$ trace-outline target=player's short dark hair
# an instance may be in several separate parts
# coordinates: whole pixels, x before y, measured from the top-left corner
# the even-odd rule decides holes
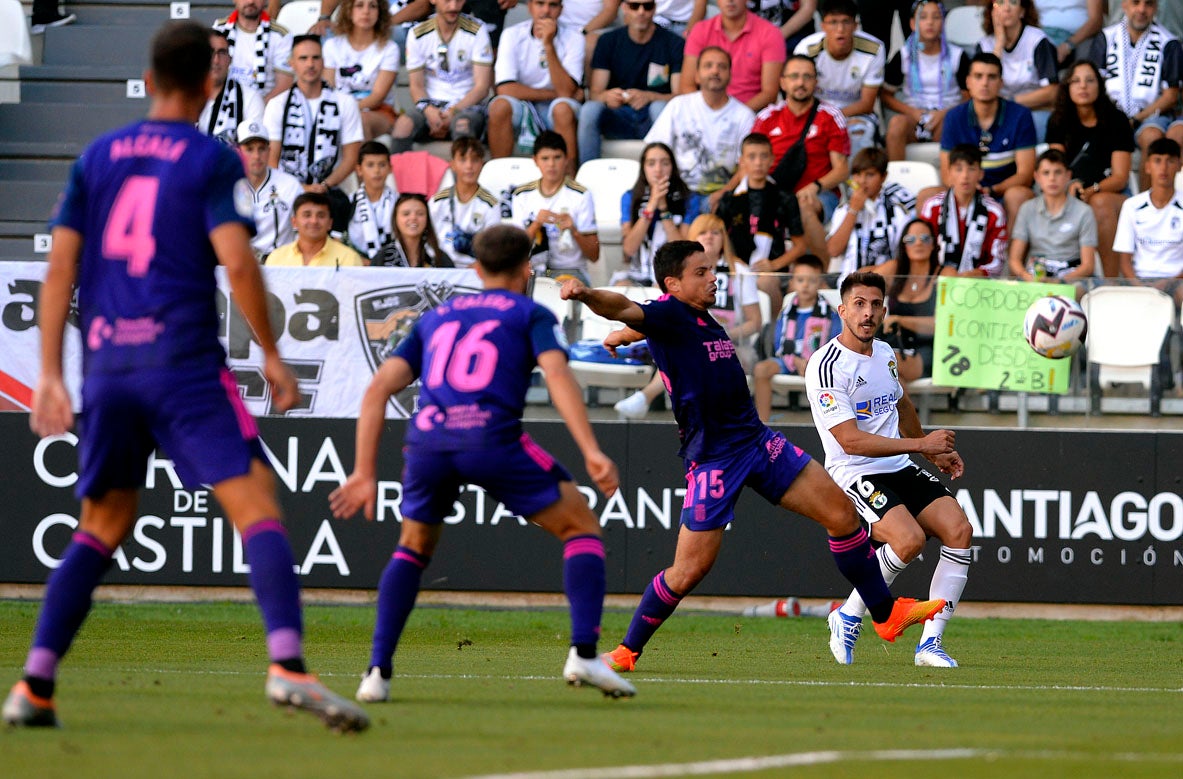
[[[811,254],[805,254],[795,259],[791,268],[795,270],[797,266],[807,266],[815,269],[820,273],[825,273],[825,267],[822,260],[817,255]]]
[[[665,243],[657,252],[653,262],[654,276],[658,286],[662,292],[668,291],[664,280],[668,277],[680,278],[684,268],[686,260],[691,256],[704,251],[702,244],[689,240],[680,240]]]
[[[331,202],[327,194],[319,192],[313,192],[309,191],[301,194],[294,199],[292,206],[291,213],[294,214],[303,206],[309,204],[318,206],[322,206],[331,212]]]
[[[850,162],[850,170],[852,174],[873,170],[879,172],[882,176],[886,176],[888,168],[888,155],[882,147],[870,146],[862,149],[855,153]]]
[[[1147,150],[1147,157],[1154,155],[1163,155],[1177,159],[1181,158],[1181,149],[1179,144],[1171,138],[1162,137],[1150,143]]]
[[[366,156],[380,156],[386,158],[389,162],[390,153],[389,149],[382,143],[374,140],[370,140],[363,143],[360,147],[358,153],[357,164],[360,165]]]
[[[191,21],[173,21],[165,24],[153,37],[150,50],[152,77],[156,88],[164,92],[200,93],[208,77],[212,55],[208,28]]]
[[[480,230],[473,240],[473,249],[476,261],[488,272],[495,275],[505,274],[518,268],[529,261],[532,243],[526,232],[515,225],[499,223]]]
[[[552,130],[546,130],[539,133],[536,138],[533,149],[533,154],[536,155],[545,149],[549,149],[561,151],[565,156],[569,153],[566,142],[562,135]]]
[[[840,296],[844,302],[847,295],[855,286],[865,286],[877,289],[886,296],[886,282],[883,276],[877,273],[866,271],[858,271],[847,275],[843,280],[840,286]]]
[[[855,0],[824,0],[819,6],[819,16],[824,20],[827,15],[841,15],[848,16],[852,18],[858,18],[858,7]]]
[[[948,163],[950,167],[957,163],[965,163],[979,167],[982,167],[982,153],[979,147],[973,144],[959,144],[950,149]]]
[[[1069,168],[1068,160],[1065,153],[1061,149],[1049,148],[1040,154],[1038,158],[1036,168],[1041,163],[1045,161],[1061,166],[1065,168]]]
[[[486,147],[478,138],[470,136],[466,136],[455,139],[452,143],[451,148],[451,158],[463,157],[474,154],[484,159],[486,152]]]
[[[991,52],[977,52],[970,60],[969,68],[972,69],[972,65],[976,63],[986,64],[995,68],[1001,76],[1003,70],[1003,66],[999,57]]]
[[[748,146],[762,146],[771,149],[772,145],[771,141],[768,136],[763,133],[753,132],[745,136],[741,142],[741,150]]]

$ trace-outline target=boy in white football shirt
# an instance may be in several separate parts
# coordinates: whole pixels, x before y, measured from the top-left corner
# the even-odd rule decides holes
[[[598,261],[600,252],[593,200],[590,191],[565,175],[568,162],[567,146],[562,136],[553,131],[543,131],[536,139],[533,158],[541,173],[541,179],[515,188],[510,199],[511,221],[526,230],[532,241],[531,262],[537,272],[558,279],[574,277],[588,284],[588,261]]]
[[[442,248],[451,258],[456,268],[470,267],[475,261],[472,244],[475,234],[486,227],[500,222],[500,205],[496,196],[479,186],[478,179],[484,164],[485,147],[477,138],[465,137],[454,141],[452,145],[451,168],[455,182],[453,186],[442,188],[429,202],[430,216]]]
[[[1128,199],[1122,204],[1113,245],[1114,251],[1119,253],[1120,275],[1127,279],[1152,280],[1180,298],[1178,279],[1183,278],[1183,200],[1175,188],[1175,178],[1181,167],[1179,144],[1168,138],[1160,138],[1149,144],[1145,167],[1150,178],[1151,188]]]
[[[930,587],[930,598],[946,600],[945,608],[926,624],[914,657],[915,666],[957,667],[942,645],[943,632],[964,590],[971,558],[972,528],[958,502],[934,474],[916,465],[908,454],[921,453],[941,471],[956,479],[964,472],[964,463],[954,448],[955,434],[947,429],[925,434],[913,405],[900,382],[894,348],[875,337],[885,315],[885,278],[869,271],[848,274],[840,287],[841,301],[838,310],[843,323],[842,332],[810,357],[806,370],[806,392],[826,456],[825,468],[851,499],[863,520],[870,524],[872,541],[881,542],[877,555],[884,581],[889,584],[923,549],[928,536],[939,538],[942,545]],[[856,591],[829,618],[831,652],[839,664],[851,664],[866,607]]]

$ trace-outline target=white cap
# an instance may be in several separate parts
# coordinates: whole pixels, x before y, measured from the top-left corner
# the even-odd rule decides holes
[[[237,126],[237,141],[239,145],[253,139],[269,140],[268,135],[261,123],[256,121],[244,121]]]

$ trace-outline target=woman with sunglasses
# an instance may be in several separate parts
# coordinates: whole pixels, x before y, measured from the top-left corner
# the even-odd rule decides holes
[[[895,258],[874,269],[890,279],[886,297],[888,313],[884,318],[882,328],[887,340],[896,349],[900,381],[905,383],[932,375],[937,279],[942,275],[956,275],[955,269],[941,263],[933,227],[923,219],[913,219],[906,226]]]
[[[994,53],[1003,63],[1001,96],[1016,102],[1032,111],[1038,142],[1043,142],[1058,82],[1058,55],[1055,45],[1039,27],[1040,17],[1033,0],[995,0],[983,17],[983,30],[985,35],[978,44],[977,51]]]
[[[394,209],[392,237],[379,251],[371,265],[389,267],[415,267],[453,268],[454,264],[446,253],[442,251],[430,218],[426,196],[416,193],[403,193],[397,198]]]
[[[391,17],[388,4],[380,0],[347,0],[337,9],[334,30],[337,34],[323,42],[324,77],[335,90],[352,95],[357,101],[361,114],[365,141],[389,133],[393,127],[396,115],[393,90],[400,61],[399,47],[390,40]]]
[[[1068,193],[1089,205],[1096,219],[1099,256],[1104,275],[1111,278],[1118,275],[1118,255],[1112,249],[1121,204],[1126,200],[1135,141],[1128,119],[1114,104],[1103,88],[1100,71],[1093,62],[1085,60],[1071,64],[1066,81],[1059,85],[1055,107],[1048,126],[1047,141],[1050,147],[1064,152],[1072,175]]]
[[[688,226],[686,209],[689,198],[689,189],[683,181],[675,163],[672,150],[665,143],[656,142],[645,145],[641,155],[639,174],[633,188],[622,195],[622,251],[629,264],[626,268],[613,274],[609,284],[618,285],[655,286],[652,263],[657,250],[668,241],[685,239]]]

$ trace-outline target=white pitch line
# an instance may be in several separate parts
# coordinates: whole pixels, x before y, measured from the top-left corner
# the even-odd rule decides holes
[[[480,775],[467,779],[651,779],[689,775],[700,776],[761,771],[778,768],[801,767],[859,761],[927,761],[981,759],[1089,760],[1093,762],[1106,759],[1121,762],[1156,763],[1183,763],[1183,754],[1149,754],[1127,753],[1101,754],[1059,751],[1017,751],[966,748],[937,750],[887,750],[858,752],[822,751],[765,756],[754,756],[677,764],[637,765]]]
[[[936,681],[930,683],[914,682],[903,682],[795,680],[725,679],[629,676],[632,680],[643,686],[680,685],[735,685],[834,688],[915,689],[932,689],[978,691],[1063,692],[1160,694],[1178,695],[1183,692],[1183,688],[1167,687],[1144,687],[1065,685],[971,684]],[[423,673],[419,674],[395,672],[395,680],[402,679],[476,680],[489,681],[560,681],[560,675],[524,675]],[[122,673],[133,673],[205,676],[259,676],[263,671],[210,670],[142,668],[120,668],[112,670]],[[324,672],[316,671],[318,676],[326,678],[358,678],[357,673]],[[14,666],[11,670],[21,670]]]

